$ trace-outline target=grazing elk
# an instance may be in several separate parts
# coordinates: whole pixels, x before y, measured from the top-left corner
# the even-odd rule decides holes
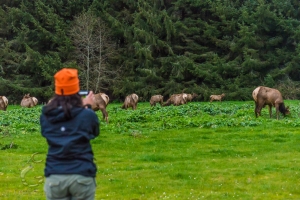
[[[256,111],[257,97],[258,92],[262,86],[258,86],[260,87],[255,88],[252,93],[252,96],[255,102],[255,109]],[[258,113],[255,111],[256,118],[258,116],[261,116],[261,109]],[[265,106],[266,105],[262,106],[265,107]]]
[[[285,116],[290,113],[288,105],[286,108],[281,94],[277,89],[261,86],[259,86],[252,92],[252,96],[255,102],[255,114],[257,118],[260,114],[261,116],[261,109],[267,105],[269,106],[269,110],[270,118],[272,118],[272,107],[273,105],[276,109],[276,115],[277,121],[279,118],[279,112],[280,112]]]
[[[156,106],[156,103],[159,103],[162,107],[163,103],[163,96],[161,95],[153,95],[150,100],[150,105],[152,106]]]
[[[187,100],[187,94],[183,93],[181,94],[175,94],[171,95],[169,99],[166,101],[167,102],[162,105],[164,106],[168,106],[172,104],[175,106],[177,106],[181,105],[186,104]]]
[[[210,102],[214,101],[214,100],[222,102],[222,100],[225,96],[224,92],[223,94],[219,95],[211,95],[210,98]]]
[[[193,93],[191,94],[187,94],[187,102],[191,102],[194,98],[198,96],[197,94]]]
[[[6,111],[8,104],[8,99],[4,96],[0,96],[0,110],[2,110]]]
[[[30,96],[29,92],[27,95],[26,93],[21,101],[21,104],[19,104],[23,107],[31,108],[32,107],[36,106],[38,102],[37,98],[33,97],[30,97]]]
[[[109,100],[109,96],[104,93],[99,93],[105,102],[107,107],[108,104],[110,99]]]
[[[127,96],[126,97],[123,104],[121,108],[123,109],[127,109],[131,107],[132,107],[133,110],[135,110],[137,106],[139,96],[138,98],[138,95],[137,95],[133,93],[134,94],[131,94]]]
[[[53,100],[53,96],[52,98],[50,98],[46,104],[48,104]]]
[[[91,106],[94,111],[96,111],[100,110],[102,112],[103,118],[108,124],[108,114],[106,110],[107,104],[108,106],[109,98],[105,93],[96,93],[98,94],[94,94],[94,102]]]

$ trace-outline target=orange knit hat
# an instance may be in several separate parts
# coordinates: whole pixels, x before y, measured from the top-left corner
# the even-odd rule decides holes
[[[54,75],[55,81],[55,94],[60,95],[71,95],[75,94],[80,90],[79,85],[78,73],[77,69],[65,68],[63,68]]]

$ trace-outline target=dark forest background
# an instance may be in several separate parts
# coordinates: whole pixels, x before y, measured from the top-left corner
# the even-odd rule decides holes
[[[198,93],[198,101],[207,100],[211,94],[226,93],[226,100],[250,100],[252,91],[260,85],[278,88],[286,99],[296,99],[300,97],[299,83],[300,79],[300,0],[159,0],[4,0],[0,0],[0,95],[6,95],[11,102],[19,103],[24,94],[28,93],[38,98],[40,102],[47,101],[53,94],[54,85],[53,78],[54,73],[65,66],[79,69],[82,89],[90,89],[96,92],[105,92],[115,101],[123,100],[126,95],[135,92],[143,101],[148,101],[151,95],[161,94],[167,97],[174,93]]]

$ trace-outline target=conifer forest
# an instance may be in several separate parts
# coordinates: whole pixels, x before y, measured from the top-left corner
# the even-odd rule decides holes
[[[134,92],[144,101],[148,101],[152,95],[161,94],[167,98],[170,94],[185,92],[198,94],[197,101],[208,101],[210,95],[226,93],[226,100],[251,100],[252,90],[261,85],[276,88],[281,91],[285,99],[300,99],[300,0],[294,0],[139,0],[0,0],[0,95],[5,95],[12,102],[19,103],[25,93],[29,93],[39,98],[41,103],[46,101],[53,96],[54,84],[53,75],[63,67],[78,68],[81,88],[108,94],[113,101],[122,101],[126,95]]]

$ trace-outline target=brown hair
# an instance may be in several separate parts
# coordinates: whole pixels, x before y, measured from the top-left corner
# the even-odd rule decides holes
[[[65,117],[68,119],[72,118],[71,117],[71,113],[70,111],[72,107],[83,107],[83,104],[81,96],[77,94],[72,94],[74,95],[65,95],[67,96],[61,95],[55,95],[49,104],[46,105],[46,112],[57,108],[61,106],[64,112]]]

